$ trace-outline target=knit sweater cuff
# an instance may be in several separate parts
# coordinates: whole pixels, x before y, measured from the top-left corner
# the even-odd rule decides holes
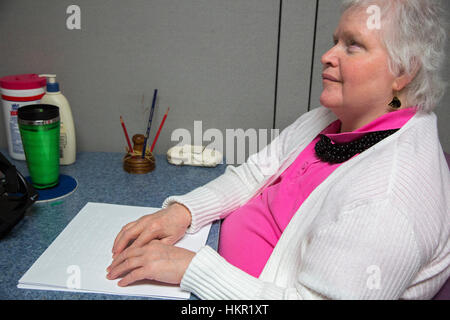
[[[251,193],[246,185],[238,178],[234,168],[228,167],[225,173],[207,184],[197,188],[186,194],[171,196],[164,200],[162,207],[165,208],[172,203],[177,202],[187,207],[191,214],[192,219],[191,224],[187,232],[190,233],[195,233],[204,226],[216,220],[224,218],[228,214],[239,207],[248,200]],[[227,193],[222,191],[227,189]]]
[[[229,263],[210,247],[206,246],[199,250],[189,265],[183,277],[180,285],[182,289],[193,293],[202,299],[211,299],[215,300],[224,299],[232,300],[241,299],[282,299],[284,291],[283,289],[262,281],[248,274]]]
[[[166,208],[173,203],[179,203],[185,206],[190,211],[191,217],[191,223],[186,232],[189,233],[194,233],[201,229],[204,226],[220,217],[220,212],[221,208],[220,201],[216,198],[215,194],[205,187],[200,187],[184,195],[171,196],[165,199],[162,205],[162,208]]]

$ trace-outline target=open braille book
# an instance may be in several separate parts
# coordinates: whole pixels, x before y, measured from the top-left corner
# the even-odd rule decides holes
[[[123,226],[145,215],[153,213],[161,209],[156,208],[129,206],[88,202],[61,233],[22,277],[19,281],[17,287],[24,289],[48,290],[96,293],[120,295],[152,297],[175,299],[186,299],[190,298],[190,293],[182,290],[179,286],[161,283],[148,280],[138,282],[125,287],[118,287],[117,282],[121,279],[111,280],[106,279],[106,269],[112,261],[112,255],[111,251],[115,238]],[[208,225],[195,234],[187,234],[175,245],[196,252],[205,245],[211,225]]]

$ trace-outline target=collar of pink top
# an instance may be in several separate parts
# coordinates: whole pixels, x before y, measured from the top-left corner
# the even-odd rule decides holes
[[[341,125],[341,121],[339,119],[332,123],[324,133],[328,137],[335,143],[344,143],[352,141],[361,137],[369,132],[386,130],[395,129],[401,128],[407,121],[415,115],[416,111],[416,107],[411,107],[387,113],[379,117],[371,122],[356,130],[351,132],[337,133],[340,129]]]

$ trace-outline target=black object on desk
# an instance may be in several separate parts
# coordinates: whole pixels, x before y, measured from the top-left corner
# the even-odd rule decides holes
[[[24,217],[26,211],[36,200],[38,196],[37,192],[16,168],[16,167],[7,160],[1,152],[0,153],[0,223],[0,239],[10,232],[15,225]]]

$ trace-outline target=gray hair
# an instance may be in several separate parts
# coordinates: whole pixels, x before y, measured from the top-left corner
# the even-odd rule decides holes
[[[446,88],[446,84],[441,77],[441,73],[445,59],[445,48],[447,36],[444,11],[440,0],[343,0],[342,12],[352,8],[363,7],[368,7],[375,4],[380,5],[381,14],[387,27],[382,28],[381,35],[390,57],[389,68],[394,75],[399,75],[403,73],[412,74],[418,69],[417,73],[412,82],[405,87],[404,92],[410,106],[417,106],[420,111],[431,112],[443,97]]]

